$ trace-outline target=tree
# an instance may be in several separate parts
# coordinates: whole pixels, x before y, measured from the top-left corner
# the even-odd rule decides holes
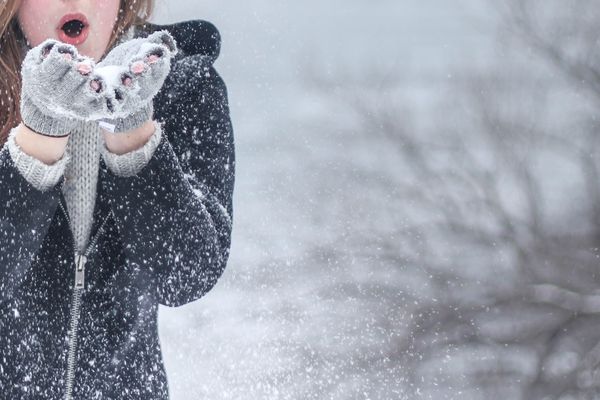
[[[436,123],[422,129],[405,121],[410,100],[396,95],[403,82],[398,75],[368,73],[346,91],[337,82],[349,80],[336,74],[333,81],[313,80],[318,88],[334,94],[353,110],[360,132],[379,142],[379,148],[395,153],[396,168],[384,168],[360,179],[388,189],[393,202],[382,202],[385,211],[404,221],[385,242],[375,226],[363,236],[366,244],[371,237],[383,251],[379,256],[406,272],[406,281],[396,284],[406,295],[404,304],[395,304],[411,314],[407,335],[398,336],[393,357],[403,366],[404,378],[416,398],[588,399],[600,396],[600,273],[600,199],[599,142],[597,110],[600,98],[600,73],[598,43],[600,36],[600,4],[591,0],[563,1],[539,1],[511,0],[496,8],[502,22],[498,37],[499,55],[494,67],[484,70],[458,70],[443,99],[429,115]],[[389,96],[382,99],[380,88]]]

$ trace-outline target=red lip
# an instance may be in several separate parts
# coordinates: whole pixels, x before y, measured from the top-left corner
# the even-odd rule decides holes
[[[73,45],[78,45],[82,43],[87,39],[89,32],[89,23],[86,16],[81,13],[70,13],[63,16],[59,22],[57,29],[59,40],[65,43]],[[84,26],[80,34],[76,37],[72,37],[68,36],[62,28],[68,22],[73,20],[78,20],[82,22]]]

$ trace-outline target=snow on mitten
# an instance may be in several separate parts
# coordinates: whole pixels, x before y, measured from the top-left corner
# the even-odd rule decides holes
[[[177,53],[177,48],[174,38],[164,29],[153,33],[145,38],[136,38],[123,43],[112,49],[102,61],[97,64],[94,73],[100,76],[114,92],[114,102],[110,104],[111,112],[109,117],[100,119],[99,123],[103,128],[116,133],[135,129],[151,118],[153,113],[152,100],[161,88],[170,70],[172,57]]]
[[[111,93],[105,93],[105,86],[100,78],[93,74],[94,64],[92,59],[79,54],[75,47],[52,39],[48,39],[28,51],[23,61],[21,69],[22,85],[22,91],[20,107],[22,120],[25,125],[37,132],[49,136],[67,136],[79,121],[97,118],[106,115],[108,111],[106,95],[110,97]]]

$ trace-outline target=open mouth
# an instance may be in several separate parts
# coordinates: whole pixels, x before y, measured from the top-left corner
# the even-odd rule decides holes
[[[67,22],[62,26],[62,30],[64,31],[66,35],[72,38],[75,38],[81,35],[82,32],[85,27],[85,25],[82,21],[78,20],[72,20]]]
[[[64,16],[60,21],[58,27],[58,31],[59,39],[63,42],[74,45],[81,44],[87,37],[89,29],[89,25],[87,19],[83,14],[78,13],[76,14],[69,14]]]

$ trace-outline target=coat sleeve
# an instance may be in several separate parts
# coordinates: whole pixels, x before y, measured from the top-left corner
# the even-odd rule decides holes
[[[231,240],[233,209],[232,202],[235,166],[234,139],[230,117],[226,86],[207,57],[188,57],[174,67],[164,85],[170,89],[160,93],[154,101],[155,110],[160,110],[157,127],[162,130],[161,140],[148,163],[133,176],[120,176],[113,173],[101,162],[102,185],[108,196],[123,243],[128,261],[148,275],[149,288],[161,305],[177,307],[199,299],[213,287],[223,272],[229,257]]]
[[[39,160],[30,160],[26,165],[24,158],[19,158],[13,149],[9,148],[8,140],[0,151],[0,202],[2,206],[0,212],[0,303],[10,299],[23,280],[48,231],[49,227],[57,208],[61,189],[64,180],[62,173],[63,165],[54,165],[54,170],[46,170]],[[39,187],[33,184],[34,181],[38,183],[42,181],[47,182],[51,180],[56,183],[46,187]],[[25,175],[41,177],[49,179],[41,179],[28,180]],[[20,172],[19,165],[23,168],[27,165],[27,173]],[[48,178],[56,171],[56,178]],[[31,161],[39,161],[32,165]]]
[[[70,155],[68,147],[66,148],[62,158],[54,163],[49,165],[34,157],[24,152],[15,140],[17,131],[16,129],[12,129],[9,134],[5,145],[7,148],[14,165],[24,178],[33,186],[39,190],[46,191],[54,187],[61,179],[65,171],[67,165],[70,161]]]

